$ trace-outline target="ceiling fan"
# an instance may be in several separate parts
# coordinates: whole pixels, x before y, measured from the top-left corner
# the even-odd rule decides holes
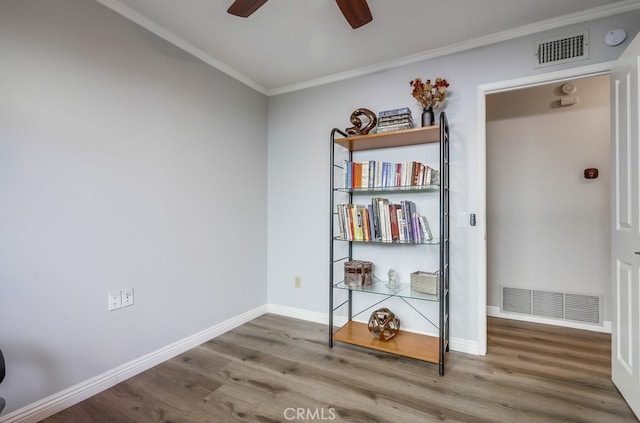
[[[353,29],[358,28],[372,21],[373,19],[366,0],[335,0],[342,13]],[[227,12],[233,15],[246,18],[260,8],[268,0],[235,0],[229,8]]]

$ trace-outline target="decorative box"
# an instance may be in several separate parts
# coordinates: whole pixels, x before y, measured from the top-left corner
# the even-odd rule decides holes
[[[359,260],[347,261],[344,266],[345,274],[345,284],[349,286],[360,286],[371,285],[373,281],[372,270],[373,265],[372,262]]]
[[[418,271],[411,273],[410,280],[411,290],[427,294],[435,295],[439,295],[439,272],[431,272]]]

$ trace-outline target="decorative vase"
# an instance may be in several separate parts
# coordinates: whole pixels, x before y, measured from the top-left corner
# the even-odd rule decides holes
[[[422,127],[426,127],[434,125],[435,119],[434,112],[432,107],[425,107],[423,108],[422,117]]]

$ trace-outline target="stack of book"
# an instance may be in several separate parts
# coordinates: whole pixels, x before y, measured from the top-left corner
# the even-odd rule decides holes
[[[340,232],[340,239],[352,241],[376,242],[425,243],[431,241],[433,237],[426,217],[417,212],[415,203],[407,200],[394,204],[385,198],[378,197],[372,199],[369,205],[343,204],[337,204],[338,225]]]
[[[406,129],[410,129],[413,128],[413,123],[411,114],[411,110],[407,107],[389,110],[379,112],[378,116],[377,129],[377,133],[383,133]]]

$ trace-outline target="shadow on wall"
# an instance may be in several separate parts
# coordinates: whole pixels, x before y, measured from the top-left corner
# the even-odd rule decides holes
[[[5,371],[5,364],[4,357],[1,349],[0,352],[0,383],[4,380],[6,372]],[[5,398],[0,397],[0,414],[4,410],[6,403],[4,399]]]

